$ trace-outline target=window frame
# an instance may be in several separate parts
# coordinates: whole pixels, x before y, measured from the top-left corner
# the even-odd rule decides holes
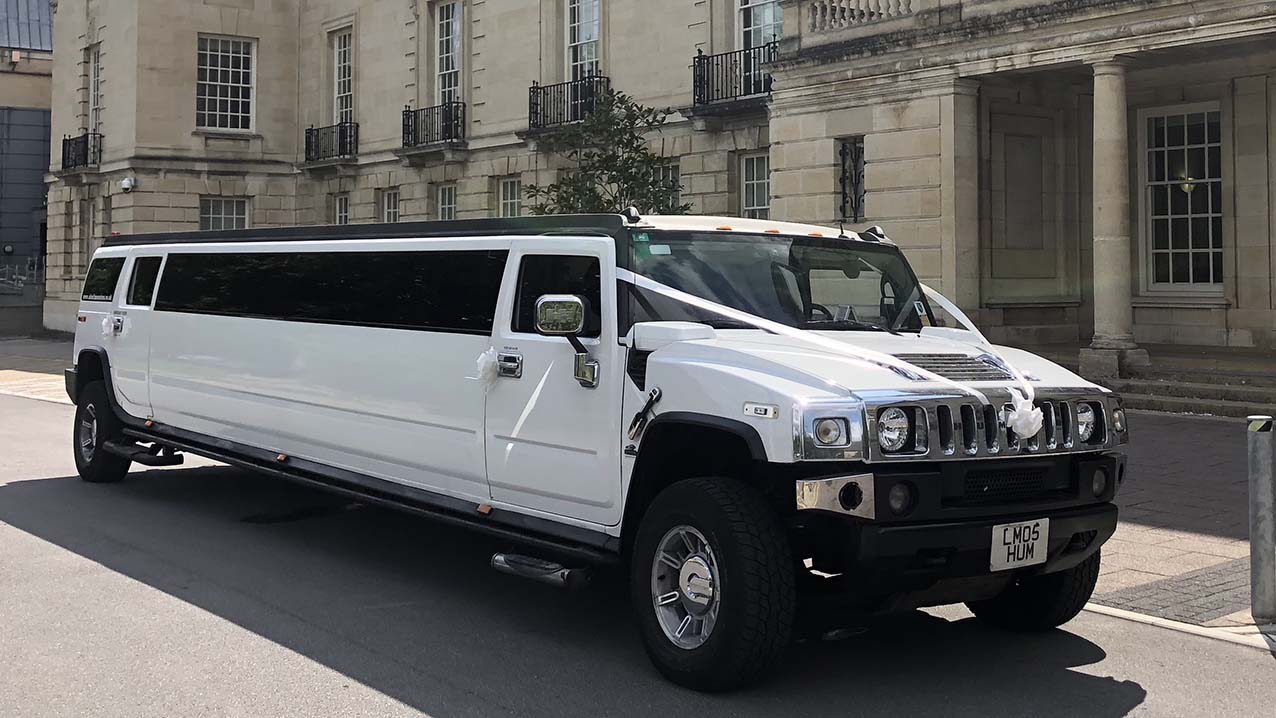
[[[129,277],[123,299],[121,304],[128,307],[149,309],[153,307],[159,284],[163,271],[165,255],[143,255],[133,257],[129,273]],[[137,281],[139,268],[142,263],[149,260],[158,260],[154,282],[151,287],[149,301],[145,303],[136,303],[133,299],[133,293]]]
[[[839,217],[846,223],[862,223],[867,221],[867,195],[866,172],[867,160],[865,135],[853,135],[837,139],[838,161]]]
[[[339,226],[345,226],[350,224],[351,217],[350,196],[349,192],[333,193],[333,211],[332,224]]]
[[[529,261],[541,260],[585,260],[594,262],[597,266],[599,278],[597,302],[598,306],[586,308],[597,316],[597,327],[588,327],[589,315],[586,319],[586,326],[578,336],[579,339],[601,340],[606,322],[606,316],[603,310],[604,290],[603,258],[593,254],[542,252],[530,252],[518,256],[518,266],[513,292],[513,300],[510,307],[509,330],[511,334],[541,337],[533,328],[529,330],[520,327],[521,311],[524,299],[524,288]],[[528,300],[534,302],[546,294],[540,294]],[[552,292],[548,294],[563,294],[567,292]],[[585,297],[592,302],[595,298]],[[533,323],[535,318],[533,309]]]
[[[460,0],[447,0],[434,5],[434,86],[435,105],[441,105],[451,102],[465,102],[463,82],[463,23],[464,3]],[[450,54],[444,54],[444,28],[450,29]],[[453,15],[447,19],[443,17],[445,9],[451,9]],[[450,77],[455,84],[445,89],[445,82]],[[451,66],[444,70],[445,61]]]
[[[103,69],[101,59],[101,42],[90,45],[87,49],[89,69],[88,78],[88,132],[101,133],[102,127],[102,115],[104,107],[104,95],[102,91],[103,77]]]
[[[258,99],[257,86],[258,54],[258,39],[252,37],[205,33],[198,33],[197,38],[196,112],[195,125],[197,131],[222,133],[255,134],[257,125],[256,118]],[[205,124],[200,124],[198,102],[200,98],[199,89],[201,84],[214,85],[224,84],[198,80],[199,62],[199,42],[205,40],[230,41],[246,43],[249,49],[248,55],[250,63],[248,88],[249,92],[247,120],[248,127],[221,127]],[[222,114],[218,112],[212,112],[205,109],[206,121],[208,116]],[[217,98],[204,97],[206,102]],[[245,116],[241,113],[235,116]],[[239,101],[244,102],[242,96]]]
[[[119,291],[120,280],[123,275],[127,260],[127,256],[110,256],[100,257],[91,258],[85,271],[85,279],[81,286],[80,301],[86,301],[106,303],[114,303],[116,295]],[[115,271],[110,295],[87,295],[88,282],[92,277],[93,269],[100,262],[103,268],[119,263],[115,269],[106,269],[106,271]]]
[[[523,201],[522,180],[520,176],[501,177],[498,182],[497,205],[497,217],[502,218],[515,218],[523,216]],[[512,198],[507,196],[506,191],[509,186],[515,186],[517,190]],[[507,213],[510,207],[515,207],[515,214]]]
[[[401,196],[400,189],[398,186],[383,189],[380,194],[380,211],[382,223],[399,223],[401,216]]]
[[[458,196],[458,187],[457,183],[444,183],[438,185],[435,190],[435,213],[437,219],[445,221],[456,220],[459,205]],[[447,205],[443,201],[445,193],[449,194],[451,202]],[[450,208],[450,212],[447,217],[444,214],[444,208]]]
[[[1136,161],[1138,169],[1137,176],[1137,245],[1139,293],[1150,297],[1171,296],[1217,299],[1227,295],[1229,245],[1231,238],[1230,221],[1233,193],[1232,166],[1228,154],[1233,141],[1229,129],[1230,107],[1218,100],[1140,108],[1136,114],[1137,150]],[[1178,115],[1207,114],[1206,147],[1213,145],[1208,138],[1208,115],[1212,111],[1220,114],[1219,150],[1220,154],[1220,205],[1219,216],[1222,226],[1222,246],[1216,249],[1210,246],[1210,252],[1219,252],[1222,257],[1223,281],[1216,283],[1164,283],[1155,281],[1152,208],[1149,201],[1148,155],[1150,142],[1147,127],[1149,119]],[[1208,168],[1208,149],[1206,163]]]
[[[331,92],[332,117],[334,124],[351,123],[355,122],[355,46],[353,25],[348,25],[328,31],[328,45],[332,79]],[[343,82],[347,84],[344,93],[342,89]],[[343,99],[347,102],[348,106],[343,106]],[[342,45],[343,38],[346,44]]]
[[[744,153],[739,156],[739,213],[741,218],[752,219],[770,219],[771,206],[770,201],[771,172],[769,155],[769,151]],[[761,184],[765,187],[766,205],[748,205],[749,186]],[[764,162],[766,170],[764,180],[749,179],[749,169],[750,163],[756,163],[760,160]],[[759,210],[764,210],[765,214],[759,214]]]
[[[603,0],[566,0],[564,19],[565,25],[564,45],[565,79],[571,81],[603,75],[602,50],[602,24]],[[595,10],[593,21],[594,38],[583,42],[574,40],[576,29],[586,25],[574,19],[579,17],[579,9],[586,4],[592,4]],[[593,45],[593,57],[579,63],[573,55],[573,50]],[[577,67],[589,70],[577,75]],[[575,18],[572,11],[576,12]]]
[[[736,15],[737,32],[735,34],[736,50],[744,50],[762,46],[774,41],[783,39],[783,14],[779,0],[737,0]],[[777,22],[746,27],[745,22],[746,12],[761,8],[767,6],[773,6],[777,12]],[[780,30],[773,38],[750,46],[747,41],[748,33],[753,30],[769,26]]]
[[[252,210],[250,198],[246,197],[211,195],[200,195],[199,200],[199,231],[216,231],[232,229],[246,229],[251,227],[251,214]],[[243,210],[243,226],[226,226],[226,218],[234,220],[239,216],[235,213],[227,214],[224,210],[228,203],[234,203],[236,207],[242,202]],[[223,211],[217,212],[205,212],[205,202],[209,203],[218,202]],[[221,221],[222,227],[205,227],[205,217],[210,219],[216,217]]]

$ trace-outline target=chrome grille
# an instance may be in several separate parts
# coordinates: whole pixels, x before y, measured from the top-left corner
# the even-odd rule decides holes
[[[952,381],[1004,381],[1014,379],[1010,373],[986,358],[959,354],[938,354],[921,353],[917,354],[896,354],[897,358]]]
[[[972,503],[993,502],[1012,502],[1036,499],[1051,491],[1046,485],[1047,471],[1043,468],[1022,468],[1018,469],[1001,469],[973,470],[966,473],[964,480],[963,501]]]

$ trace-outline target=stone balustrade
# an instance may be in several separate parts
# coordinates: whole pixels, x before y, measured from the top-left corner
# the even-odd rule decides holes
[[[867,24],[909,16],[915,13],[915,6],[923,5],[923,0],[812,0],[805,5],[807,28],[812,33],[832,32]]]

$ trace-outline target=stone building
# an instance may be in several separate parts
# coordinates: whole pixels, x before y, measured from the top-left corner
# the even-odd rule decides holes
[[[41,329],[41,302],[43,295],[43,264],[45,253],[45,195],[44,176],[50,157],[49,139],[52,60],[51,15],[47,3],[24,0],[0,0],[0,335],[26,333]]]
[[[600,82],[680,114],[652,143],[667,156],[695,212],[769,217],[860,227],[878,223],[907,250],[920,275],[969,309],[995,338],[1018,343],[1091,342],[1090,368],[1108,372],[1144,361],[1140,342],[1276,347],[1276,259],[1271,191],[1276,179],[1275,3],[1248,0],[179,0],[58,0],[55,21],[54,135],[71,137],[71,162],[55,148],[50,181],[49,328],[71,328],[79,281],[95,243],[112,232],[500,216],[523,212],[522,187],[552,181],[561,168],[536,146],[540,134],[581,117]]]

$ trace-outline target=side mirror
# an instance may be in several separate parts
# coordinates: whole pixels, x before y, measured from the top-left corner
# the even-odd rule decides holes
[[[586,315],[584,301],[579,297],[572,295],[544,295],[537,300],[535,311],[535,329],[537,333],[546,336],[559,336],[574,337],[579,335],[584,329]]]

